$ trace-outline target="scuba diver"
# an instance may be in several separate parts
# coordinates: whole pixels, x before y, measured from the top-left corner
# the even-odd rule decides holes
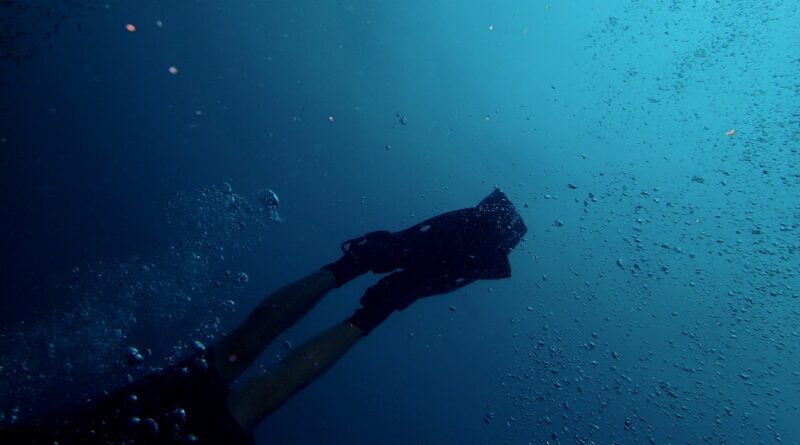
[[[241,325],[210,347],[174,365],[67,412],[29,424],[14,425],[0,432],[0,444],[88,445],[93,444],[254,444],[254,428],[295,394],[329,369],[360,340],[369,334],[395,311],[403,310],[421,298],[451,292],[478,280],[494,280],[511,277],[508,255],[526,233],[527,228],[513,205],[498,188],[476,206],[445,213],[398,232],[378,231],[344,242],[340,259],[277,291],[262,301]],[[385,275],[362,296],[359,308],[348,318],[295,349],[272,370],[232,389],[231,385],[250,367],[273,340],[307,314],[325,294],[368,272]]]

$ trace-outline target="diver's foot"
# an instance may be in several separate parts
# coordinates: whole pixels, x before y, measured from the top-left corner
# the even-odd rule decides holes
[[[340,259],[323,267],[323,269],[327,269],[334,275],[337,288],[365,273],[369,271],[369,269],[365,268],[355,256],[345,253]]]
[[[341,248],[343,255],[339,260],[324,267],[332,272],[336,278],[336,283],[338,287],[367,272],[382,273],[391,272],[399,267],[394,259],[397,254],[396,250],[404,250],[396,248],[397,240],[389,231],[374,231],[342,243]]]

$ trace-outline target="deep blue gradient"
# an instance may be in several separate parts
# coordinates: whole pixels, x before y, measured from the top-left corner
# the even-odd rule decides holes
[[[393,316],[359,344],[332,369],[265,421],[257,432],[259,443],[301,444],[582,443],[800,443],[798,355],[800,305],[800,4],[794,1],[410,1],[115,1],[60,7],[59,31],[49,38],[41,31],[48,18],[34,13],[18,14],[17,28],[40,30],[26,38],[42,52],[0,69],[0,221],[0,425],[120,383],[127,372],[136,377],[187,352],[189,340],[209,342],[236,325],[269,292],[337,258],[339,242],[376,229],[397,230],[444,211],[472,206],[499,185],[519,208],[530,232],[511,256],[513,278],[497,282],[480,282],[448,295],[424,300]],[[314,311],[264,355],[261,367],[270,367],[287,352],[284,339],[295,345],[351,314],[372,275],[330,293]],[[284,224],[273,224],[260,212],[256,194],[265,187],[278,193]],[[154,352],[135,369],[124,365],[128,346]]]

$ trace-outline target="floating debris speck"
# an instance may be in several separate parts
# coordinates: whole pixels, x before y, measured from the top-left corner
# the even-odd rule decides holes
[[[277,210],[280,202],[276,193],[269,189],[262,189],[258,194],[259,201],[262,207],[262,211],[266,214],[268,219],[273,222],[279,223],[283,223],[284,219],[280,215]]]

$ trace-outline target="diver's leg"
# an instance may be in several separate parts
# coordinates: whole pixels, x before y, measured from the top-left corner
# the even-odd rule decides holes
[[[386,276],[367,290],[361,300],[362,306],[353,313],[348,319],[305,343],[280,362],[275,369],[256,377],[233,391],[227,399],[228,410],[244,429],[252,430],[266,417],[276,410],[294,394],[315,380],[331,367],[362,338],[370,333],[386,319],[392,312],[403,308],[412,303],[416,297],[447,291],[416,274],[410,271],[399,271]]]
[[[233,391],[228,398],[228,409],[244,429],[252,430],[265,418],[277,409],[293,395],[316,379],[335,364],[347,351],[366,335],[367,331],[345,320],[296,349],[273,370],[257,377]]]
[[[337,286],[336,276],[326,267],[302,279],[280,289],[262,301],[243,323],[213,346],[214,362],[219,374],[227,383],[231,383],[249,367],[275,338],[298,321],[310,311],[326,293]]]
[[[331,367],[362,338],[370,333],[387,319],[393,312],[404,309],[419,298],[450,292],[474,281],[472,278],[459,281],[445,273],[428,272],[420,273],[409,270],[401,270],[388,275],[369,288],[361,299],[361,306],[348,319],[302,345],[277,365],[274,370],[256,377],[233,391],[227,398],[228,410],[244,429],[252,430],[266,417],[276,410],[294,394],[315,380]]]

